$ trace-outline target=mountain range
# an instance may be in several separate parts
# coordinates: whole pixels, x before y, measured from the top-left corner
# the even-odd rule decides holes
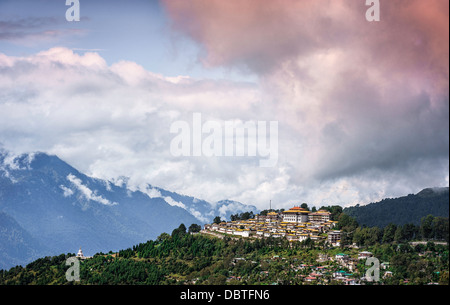
[[[170,233],[182,223],[187,227],[194,223],[201,225],[212,222],[215,215],[229,221],[231,214],[252,211],[259,214],[257,207],[230,200],[223,200],[213,203],[204,200],[170,191],[148,184],[137,189],[129,186],[127,177],[120,177],[111,181],[94,178],[82,173],[56,156],[40,152],[18,155],[0,149],[0,269],[6,269],[18,265],[25,265],[39,257],[57,255],[61,253],[75,253],[81,246],[85,255],[92,255],[99,252],[116,251],[149,240],[154,240],[163,232]],[[449,187],[444,188],[427,188],[418,193],[396,198],[389,198],[363,206],[346,207],[343,212],[355,218],[360,225],[383,227],[390,223],[401,225],[408,223],[419,224],[422,217],[428,215],[449,217]]]
[[[108,181],[87,176],[56,156],[38,152],[16,156],[1,149],[0,154],[0,269],[5,269],[17,265],[24,265],[39,257],[63,253],[76,252],[80,246],[86,255],[117,250],[155,238],[164,232],[170,232],[182,223],[187,227],[194,223],[202,225],[211,222],[215,216],[220,216],[224,219],[228,219],[230,215],[238,212],[249,211],[257,212],[256,207],[229,200],[223,200],[213,204],[203,200],[169,191],[149,185],[142,189],[134,190],[126,185],[126,178],[119,181]]]

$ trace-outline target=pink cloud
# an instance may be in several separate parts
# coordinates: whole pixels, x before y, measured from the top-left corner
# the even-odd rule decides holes
[[[300,56],[306,56],[310,53],[331,48],[340,48],[353,52],[357,51],[367,61],[367,65],[383,66],[387,69],[397,69],[401,72],[429,74],[429,77],[448,77],[448,38],[449,34],[448,21],[448,0],[432,0],[428,1],[412,0],[381,1],[381,22],[371,22],[365,21],[365,13],[368,8],[363,0],[358,1],[314,0],[248,0],[244,1],[198,0],[187,1],[179,0],[162,0],[172,21],[172,26],[201,44],[205,52],[201,59],[206,66],[232,65],[248,68],[258,73],[265,73],[277,68],[286,60]]]
[[[307,28],[298,29],[299,20],[306,24],[311,17],[306,15],[304,19],[295,12],[316,10],[317,6],[314,2],[285,1],[285,5],[281,5],[276,1],[238,1],[197,1],[164,1],[175,28],[187,34],[204,46],[207,55],[203,60],[204,64],[213,66],[238,62],[245,62],[251,66],[263,64],[259,62],[274,56],[286,55],[292,52],[296,52],[298,38],[308,40],[308,44],[314,44],[317,39]]]
[[[208,67],[227,66],[248,69],[260,76],[263,100],[259,112],[279,119],[290,132],[287,140],[280,139],[281,154],[286,153],[294,168],[303,169],[291,177],[299,184],[312,177],[323,179],[349,176],[373,170],[408,166],[434,156],[442,157],[448,153],[448,140],[449,2],[445,0],[381,0],[381,22],[368,22],[365,18],[367,8],[364,0],[247,0],[243,1],[199,0],[163,0],[174,29],[190,37],[204,49],[199,55],[203,64]]]

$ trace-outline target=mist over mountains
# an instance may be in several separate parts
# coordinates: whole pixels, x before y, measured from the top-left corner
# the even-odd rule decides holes
[[[232,201],[225,201],[211,204],[206,201],[164,190],[150,185],[144,190],[131,190],[123,180],[119,183],[93,178],[82,173],[57,157],[41,153],[33,153],[16,156],[4,151],[0,151],[0,268],[8,268],[18,264],[25,264],[39,257],[77,251],[80,246],[86,255],[117,250],[155,238],[163,232],[170,232],[182,223],[188,227],[193,223],[202,225],[209,222],[217,215],[226,218],[240,211],[258,211],[255,207]]]
[[[256,214],[260,212],[256,207],[231,200],[223,200],[213,203],[204,200],[170,191],[148,184],[137,189],[127,186],[128,179],[123,177],[110,181],[89,177],[57,157],[43,153],[32,153],[20,155],[14,155],[4,150],[0,150],[0,269],[7,269],[16,265],[24,265],[40,257],[76,252],[81,246],[85,255],[92,255],[99,252],[117,251],[148,240],[155,239],[163,232],[170,233],[182,223],[187,227],[194,223],[201,225],[212,222],[215,215],[229,221],[231,215],[243,212],[252,211]],[[344,212],[357,219],[360,225],[383,227],[389,223],[399,224],[420,222],[421,217],[431,214],[448,218],[448,187],[444,188],[427,188],[416,194],[397,198],[389,198],[363,206],[345,207]]]

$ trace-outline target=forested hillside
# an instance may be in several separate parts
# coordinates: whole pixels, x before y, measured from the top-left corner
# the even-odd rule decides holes
[[[419,225],[423,217],[430,215],[444,217],[449,217],[449,187],[445,188],[437,188],[433,189],[429,188],[423,190],[415,195],[411,194],[404,197],[384,199],[380,201],[363,206],[346,207],[343,211],[344,213],[355,218],[358,223],[369,227],[384,227],[391,223],[397,225],[412,224]]]
[[[7,270],[0,270],[0,285],[21,284],[59,285],[76,284],[143,285],[206,284],[210,285],[225,284],[283,284],[287,285],[300,284],[342,284],[347,280],[355,280],[359,282],[365,273],[364,260],[357,260],[358,253],[364,249],[370,251],[382,262],[390,263],[389,268],[380,270],[381,281],[385,284],[424,284],[431,283],[448,284],[448,246],[430,242],[413,246],[407,242],[388,241],[382,236],[390,234],[380,229],[378,240],[368,239],[361,244],[362,248],[331,248],[322,243],[314,243],[309,239],[291,244],[285,239],[236,239],[228,237],[220,238],[206,236],[201,234],[193,235],[186,232],[184,224],[170,234],[164,233],[157,238],[114,253],[98,253],[94,257],[80,261],[80,282],[66,280],[66,260],[75,254],[62,254],[58,256],[41,258],[24,267],[18,266]],[[356,269],[351,270],[334,257],[342,252],[357,261]]]

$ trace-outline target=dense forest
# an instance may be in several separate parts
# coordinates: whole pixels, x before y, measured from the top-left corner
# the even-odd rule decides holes
[[[357,205],[353,207],[346,207],[343,212],[355,218],[357,222],[361,225],[369,227],[384,227],[391,223],[402,225],[410,223],[415,225],[419,225],[422,218],[430,214],[436,216],[445,217],[449,218],[449,187],[444,188],[427,188],[416,194],[412,194],[397,198],[390,198],[374,203],[362,206]]]
[[[338,225],[344,233],[345,239],[341,247],[330,247],[325,241],[315,242],[309,239],[305,241],[292,243],[283,238],[249,239],[224,237],[218,238],[196,233],[198,226],[190,226],[188,230],[182,224],[170,234],[164,233],[157,238],[114,253],[98,253],[92,258],[80,261],[80,281],[70,282],[66,280],[66,259],[75,255],[70,253],[52,257],[41,258],[24,267],[18,266],[7,270],[0,270],[0,284],[70,284],[128,284],[170,285],[181,284],[332,284],[342,284],[342,281],[337,281],[335,275],[340,272],[359,280],[364,276],[365,268],[364,261],[359,262],[357,268],[351,271],[331,258],[343,251],[351,257],[356,257],[359,251],[365,250],[370,251],[382,262],[388,262],[388,268],[382,270],[382,276],[379,283],[388,284],[425,284],[429,283],[448,284],[448,245],[442,245],[436,241],[445,238],[448,242],[448,219],[431,216],[424,217],[419,226],[411,224],[400,225],[389,225],[384,228],[372,227],[360,227],[352,217],[342,213],[336,216],[339,220]],[[429,242],[413,244],[409,241],[425,239]],[[319,263],[318,257],[328,257]],[[320,277],[316,274],[321,269]],[[446,226],[447,234],[443,233]]]

